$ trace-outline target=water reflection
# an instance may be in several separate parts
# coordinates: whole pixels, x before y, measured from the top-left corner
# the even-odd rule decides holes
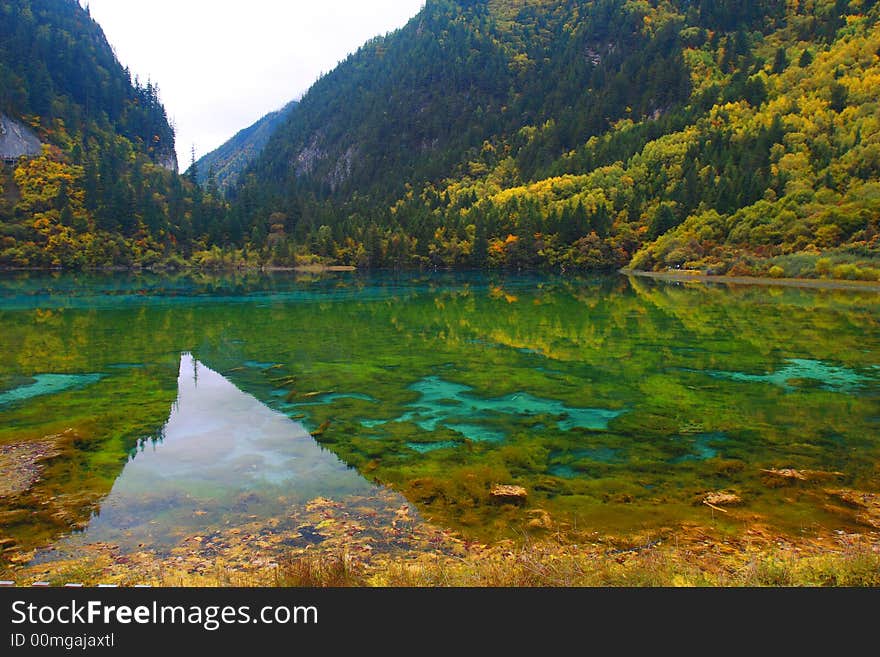
[[[853,520],[828,498],[826,481],[767,482],[767,469],[835,472],[833,487],[879,491],[880,310],[875,293],[673,285],[618,277],[564,280],[552,277],[487,275],[430,276],[381,274],[307,279],[278,276],[252,280],[142,277],[0,279],[0,447],[28,445],[34,464],[26,493],[0,499],[3,529],[22,549],[49,544],[61,534],[87,525],[87,532],[70,540],[171,546],[184,534],[251,518],[285,518],[290,506],[313,497],[374,490],[364,477],[395,487],[435,523],[481,539],[518,531],[488,493],[498,483],[522,485],[530,494],[523,514],[536,509],[596,530],[623,531],[712,519],[700,501],[709,490],[732,490],[743,499],[742,514],[796,532],[815,526],[851,530]],[[37,462],[50,448],[57,458]]]
[[[170,548],[185,536],[221,525],[227,528],[259,517],[268,518],[282,514],[291,504],[302,503],[320,496],[333,499],[369,494],[377,488],[347,466],[336,456],[318,446],[302,425],[269,408],[190,355],[181,356],[177,399],[161,434],[142,440],[83,533],[70,537],[61,548],[106,541],[128,548],[147,543],[151,548]]]

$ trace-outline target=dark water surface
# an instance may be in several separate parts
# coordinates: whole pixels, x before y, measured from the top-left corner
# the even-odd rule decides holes
[[[880,297],[872,292],[759,287],[727,288],[610,277],[563,279],[532,276],[341,274],[309,278],[284,275],[237,277],[80,276],[10,275],[0,279],[0,474],[0,533],[27,547],[97,542],[166,549],[194,533],[276,515],[318,497],[361,504],[374,491],[391,487],[416,514],[463,533],[483,538],[517,533],[536,508],[568,523],[609,533],[703,521],[712,510],[700,503],[707,492],[725,490],[742,497],[740,512],[726,521],[734,531],[746,517],[787,532],[858,528],[828,500],[829,488],[880,491]],[[528,490],[526,507],[498,506],[489,495],[494,484],[517,484]],[[794,484],[764,472],[775,467],[820,473]]]

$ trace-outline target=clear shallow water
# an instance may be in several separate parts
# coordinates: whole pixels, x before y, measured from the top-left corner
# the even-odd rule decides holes
[[[556,424],[559,429],[568,430],[575,428],[607,430],[609,421],[625,412],[602,409],[570,408],[560,401],[537,398],[528,393],[517,393],[494,399],[483,399],[475,396],[471,387],[445,381],[433,375],[411,385],[410,389],[420,394],[420,398],[408,406],[408,410],[393,422],[412,423],[427,432],[434,432],[442,425],[455,431],[471,441],[501,443],[507,435],[503,431],[479,424],[469,424],[451,421],[456,418],[463,420],[488,418],[506,415],[524,417],[547,415],[557,418]],[[381,426],[387,421],[361,420],[362,425],[371,428]]]
[[[32,377],[33,381],[12,388],[0,394],[0,406],[26,400],[36,396],[54,394],[73,388],[85,387],[98,381],[104,375],[98,374],[80,374],[76,375],[64,374],[37,374]]]
[[[78,541],[120,541],[134,545],[147,542],[164,545],[213,523],[239,522],[257,512],[277,515],[293,502],[304,503],[323,494],[335,498],[369,493],[373,486],[314,441],[302,425],[269,408],[193,358],[189,353],[181,357],[177,397],[166,423],[155,440],[145,439],[136,447],[101,505],[100,514],[95,515]]]
[[[796,390],[798,386],[813,384],[824,390],[845,393],[876,385],[875,372],[868,371],[867,375],[862,375],[851,369],[813,360],[800,358],[793,358],[788,360],[776,371],[765,374],[753,374],[741,372],[710,372],[710,375],[735,381],[767,383],[778,386],[789,392]]]
[[[631,531],[683,522],[741,522],[714,518],[699,501],[708,490],[732,490],[741,496],[748,516],[787,531],[854,527],[852,518],[829,509],[823,486],[880,491],[880,305],[874,293],[795,289],[694,287],[616,277],[573,280],[535,277],[345,275],[323,277],[257,276],[243,278],[18,276],[0,279],[0,446],[53,440],[58,456],[41,464],[40,478],[0,501],[0,529],[23,545],[72,545],[96,542],[167,549],[193,533],[259,518],[276,518],[291,506],[319,497],[358,502],[380,488],[393,488],[424,517],[467,534],[484,537],[516,532],[528,510],[542,508],[557,518],[601,531]],[[794,488],[769,486],[762,469],[795,468],[841,472],[833,482]],[[488,494],[496,483],[522,484],[530,493],[525,510],[497,507]]]

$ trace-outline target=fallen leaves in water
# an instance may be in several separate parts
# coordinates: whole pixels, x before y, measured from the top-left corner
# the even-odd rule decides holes
[[[735,538],[705,524],[688,523],[627,536],[608,536],[558,523],[546,509],[531,509],[525,526],[538,534],[489,544],[471,540],[422,520],[414,510],[389,491],[380,491],[343,502],[320,496],[302,504],[291,504],[284,515],[266,520],[254,519],[235,526],[208,527],[196,534],[181,537],[178,543],[165,551],[139,546],[131,551],[110,543],[90,543],[66,554],[56,548],[40,552],[40,563],[33,563],[34,552],[15,554],[14,579],[24,584],[34,582],[171,586],[425,586],[614,585],[689,585],[694,583],[737,582],[738,578],[764,576],[748,571],[762,560],[817,558],[866,552],[880,555],[880,534],[827,533],[795,539],[756,521]],[[878,495],[841,490],[827,493],[862,515],[877,507]],[[712,502],[734,503],[735,494],[720,491],[703,496]]]
[[[42,555],[41,564],[28,566],[21,571],[29,580],[49,580],[68,570],[82,570],[86,565],[100,572],[100,583],[188,584],[199,585],[209,581],[218,584],[270,585],[279,563],[303,557],[345,553],[358,564],[378,553],[436,551],[452,554],[461,549],[463,542],[451,533],[422,522],[408,505],[401,505],[399,496],[386,491],[343,502],[323,497],[315,498],[302,505],[292,505],[283,517],[264,520],[252,515],[246,523],[183,537],[177,545],[167,550],[147,549],[124,550],[115,544],[93,543],[78,547],[67,555],[53,550]],[[18,563],[26,563],[36,555],[31,553],[18,556]]]

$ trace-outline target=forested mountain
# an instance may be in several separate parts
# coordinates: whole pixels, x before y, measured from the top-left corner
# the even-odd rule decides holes
[[[155,84],[134,82],[114,56],[100,29],[75,0],[17,0],[0,4],[0,113],[34,130],[44,145],[42,155],[5,166],[0,177],[0,266],[97,266],[188,262],[201,266],[289,264],[312,260],[361,266],[530,267],[553,269],[695,269],[718,273],[880,279],[880,7],[875,0],[432,0],[402,29],[371,40],[314,84],[294,110],[268,116],[182,177],[172,173],[173,139]]]
[[[233,208],[225,234],[279,262],[307,252],[338,262],[369,266],[419,265],[610,268],[624,266],[700,269],[718,272],[877,278],[880,201],[880,125],[876,92],[880,78],[880,30],[876,0],[724,0],[717,2],[682,0],[431,0],[403,29],[370,41],[313,86],[232,191]]]
[[[3,154],[8,161],[0,171],[0,266],[51,267],[154,265],[169,256],[190,255],[212,214],[225,209],[202,194],[201,190],[178,175],[173,132],[159,98],[159,87],[151,82],[139,83],[117,60],[102,31],[76,0],[4,0],[0,6],[0,110],[10,125],[32,134],[42,143],[36,157],[19,159]]]
[[[269,113],[247,128],[240,131],[232,138],[221,146],[198,160],[194,171],[188,171],[187,175],[194,176],[201,185],[213,184],[222,192],[231,186],[235,185],[242,171],[251,164],[259,156],[272,134],[285,121],[296,106],[297,102],[292,101],[279,110]]]

